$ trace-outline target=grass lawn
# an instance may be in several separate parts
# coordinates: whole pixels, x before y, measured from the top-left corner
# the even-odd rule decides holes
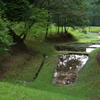
[[[98,35],[93,37],[92,38],[93,35],[88,34],[80,33],[76,30],[74,30],[70,32],[72,33],[70,34],[74,35],[77,40],[78,41],[73,41],[69,40],[66,42],[51,42],[53,41],[40,42],[32,38],[29,38],[29,36],[25,42],[25,43],[27,46],[28,50],[23,50],[20,48],[15,49],[15,51],[19,51],[17,53],[15,52],[10,56],[3,62],[3,66],[2,71],[0,71],[1,74],[0,79],[1,80],[0,85],[0,95],[0,100],[47,100],[100,100],[100,73],[100,65],[97,63],[96,58],[96,54],[97,52],[100,48],[98,48],[90,53],[89,56],[89,60],[85,66],[79,73],[76,81],[74,84],[66,86],[56,85],[55,85],[51,83],[52,81],[54,70],[56,66],[57,62],[57,56],[63,54],[70,53],[67,51],[57,51],[54,49],[54,45],[60,45],[58,44],[65,45],[70,43],[79,42],[93,42],[94,40],[98,40],[99,43]],[[44,54],[46,54],[45,60],[41,70],[37,78],[33,82],[33,79],[40,66],[43,61],[44,58],[43,57]],[[24,81],[30,82],[32,83],[27,84],[23,84]]]
[[[93,51],[93,52],[90,53],[89,57],[90,57],[88,62],[85,66],[82,71],[81,70],[75,83],[75,84],[67,86],[63,86],[55,85],[51,83],[52,80],[55,67],[56,67],[57,57],[60,53],[58,54],[51,54],[53,55],[49,56],[48,57],[45,61],[45,63],[38,77],[32,84],[28,84],[29,87],[33,88],[33,87],[37,89],[48,91],[56,93],[59,93],[71,96],[71,97],[75,96],[76,97],[83,98],[85,100],[99,100],[100,96],[99,94],[100,92],[99,87],[100,89],[100,73],[99,75],[100,71],[100,66],[97,62],[95,57],[96,53],[100,48],[97,48],[99,49]],[[63,52],[60,54],[64,53],[64,54],[68,52]]]
[[[8,83],[6,83],[0,82],[0,89],[3,91],[0,91],[0,100],[67,100],[65,99],[70,100],[84,100],[84,99],[76,97],[71,97],[71,96],[58,93],[49,92],[48,90],[48,92],[46,91],[37,90],[32,88],[22,87],[23,86],[12,85]]]
[[[90,31],[95,31],[100,32],[100,27],[99,26],[95,27],[91,26],[90,29]]]

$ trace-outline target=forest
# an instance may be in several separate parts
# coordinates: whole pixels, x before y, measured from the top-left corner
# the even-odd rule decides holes
[[[97,0],[95,3],[95,0],[91,0],[85,1],[79,0],[75,1],[71,0],[48,0],[41,0],[40,2],[35,0],[28,0],[30,1],[24,0],[11,1],[9,0],[0,0],[0,23],[1,28],[0,37],[1,37],[0,41],[1,41],[3,46],[0,47],[1,53],[3,49],[3,51],[7,51],[9,46],[13,44],[13,42],[23,42],[27,36],[31,36],[39,38],[41,37],[43,40],[43,38],[47,38],[49,29],[53,26],[52,25],[59,27],[57,33],[60,34],[59,31],[60,31],[60,27],[62,27],[62,32],[67,33],[68,26],[69,27],[75,28],[79,27],[83,28],[87,26],[99,26],[100,24],[100,7],[97,2],[100,2]],[[43,35],[42,33],[44,30],[45,32]],[[42,32],[40,32],[41,30]],[[8,34],[9,32],[9,36]],[[5,36],[6,34],[6,38]],[[34,32],[31,32],[32,31]]]
[[[0,0],[0,89],[2,90],[0,93],[0,100],[14,100],[12,99],[19,100],[100,100],[100,94],[99,96],[100,90],[100,73],[100,32],[100,0],[11,0]],[[76,64],[80,65],[81,60],[75,58],[75,62],[71,61],[67,63],[69,63],[69,68],[67,65],[63,71],[67,73],[65,77],[64,74],[61,77],[55,72],[63,69],[59,69],[60,63],[65,64],[62,62],[66,61],[68,54],[76,54],[83,55],[90,57],[84,66],[81,71],[76,71],[72,65],[78,66]],[[63,78],[67,77],[67,82],[58,81],[56,80],[59,76],[59,79],[63,80]],[[87,48],[91,49],[91,51],[86,52]],[[71,67],[73,70],[75,71],[71,71]],[[65,58],[60,58],[64,56]],[[56,65],[58,67],[55,69]],[[55,79],[57,82],[54,82]],[[70,74],[70,78],[68,78]],[[72,72],[72,77],[71,75]]]

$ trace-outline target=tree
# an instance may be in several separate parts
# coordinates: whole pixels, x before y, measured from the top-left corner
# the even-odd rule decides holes
[[[7,27],[7,24],[9,24],[9,22],[7,20],[6,23],[2,19],[1,17],[4,12],[4,9],[3,9],[5,5],[2,1],[0,0],[0,8],[1,10],[0,10],[0,56],[2,57],[3,56],[7,55],[11,45],[15,44],[13,43],[13,40],[11,36],[9,36],[9,31]],[[3,10],[2,9],[3,9]]]
[[[90,26],[99,26],[100,24],[100,8],[99,3],[100,1],[98,0],[90,0],[86,1],[88,2],[90,6],[89,11],[90,12],[89,14],[90,20],[89,18],[90,22]]]
[[[27,0],[16,0],[12,1],[8,0],[3,0],[6,5],[5,7],[6,9],[4,10],[5,14],[4,18],[5,17],[9,20],[13,22],[17,22],[24,21],[25,23],[24,31],[19,35],[12,29],[11,25],[6,27],[9,28],[9,36],[10,34],[13,38],[14,42],[16,42],[20,43],[24,41],[27,36],[27,35],[30,30],[32,26],[41,25],[42,27],[44,23],[45,26],[45,23],[47,24],[46,29],[46,33],[45,37],[47,37],[48,33],[48,28],[51,22],[52,23],[56,23],[58,27],[58,34],[59,32],[59,27],[62,26],[62,31],[65,33],[67,33],[66,26],[70,27],[83,26],[87,24],[87,14],[86,10],[87,8],[84,1],[82,0],[49,0],[29,0],[29,4]],[[13,16],[15,13],[16,17]],[[47,20],[48,23],[46,23]],[[22,3],[23,1],[23,5]],[[26,13],[26,17],[25,15]]]
[[[77,26],[86,26],[88,23],[88,13],[87,11],[88,7],[85,1],[81,0],[75,0],[77,1],[73,0],[61,0],[63,1],[59,0],[55,3],[59,4],[54,8],[56,9],[52,11],[51,14],[53,14],[53,18],[57,20],[53,20],[55,24],[56,23],[58,26],[58,34],[59,32],[59,26],[62,26],[62,30],[64,26],[65,31],[63,32],[66,33],[67,33],[66,26],[69,27],[73,27],[73,28]]]
[[[92,4],[100,5],[100,0],[96,1],[95,3],[95,0]]]
[[[2,1],[6,4],[5,7],[5,15],[8,20],[13,21],[23,21],[25,19],[26,13],[26,12],[29,8],[29,2],[26,0],[11,0],[13,1],[9,0],[4,0]]]
[[[13,37],[13,41],[17,43],[23,43],[23,42],[27,36],[27,35],[29,31],[33,25],[39,23],[43,23],[43,25],[45,21],[46,23],[46,15],[47,15],[45,10],[44,9],[40,9],[34,6],[34,4],[30,5],[29,6],[29,2],[26,0],[16,0],[12,1],[8,0],[4,0],[5,5],[6,4],[5,8],[7,9],[4,10],[4,14],[6,14],[1,18],[7,18],[8,20],[12,22],[12,24],[16,24],[14,23],[22,21],[26,23],[25,24],[24,31],[19,35],[13,30],[11,26],[13,25],[8,25],[7,27],[9,30],[9,35]]]
[[[9,35],[9,31],[7,27],[6,28],[7,23],[5,23],[0,17],[0,56],[5,56],[8,52],[10,48],[10,46],[14,44],[13,41],[12,37]]]

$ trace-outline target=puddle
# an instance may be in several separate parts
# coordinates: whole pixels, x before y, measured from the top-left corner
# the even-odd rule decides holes
[[[88,54],[83,54],[85,55],[81,54],[73,54],[69,53],[71,54],[66,54],[58,56],[58,61],[57,66],[54,73],[54,77],[52,81],[53,84],[57,84],[66,85],[73,84],[75,81],[78,73],[84,66],[88,60],[89,58],[88,59]]]
[[[100,47],[100,44],[88,43],[75,43],[71,44],[63,46],[54,46],[54,48],[58,51],[71,51],[84,52],[90,53],[91,51],[98,47]]]

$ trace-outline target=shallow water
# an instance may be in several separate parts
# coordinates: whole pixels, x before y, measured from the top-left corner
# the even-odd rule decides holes
[[[75,81],[79,71],[82,69],[88,60],[89,59],[88,54],[80,54],[76,53],[78,54],[69,54],[59,55],[58,57],[58,61],[56,69],[55,67],[54,77],[52,81],[53,84],[57,84],[66,85],[73,84]],[[89,53],[98,47],[100,47],[100,44],[90,43],[75,43],[71,44],[63,46],[54,46],[57,51],[71,51],[84,52]]]
[[[100,47],[100,44],[96,44],[88,43],[73,43],[75,44],[70,44],[66,46],[54,46],[54,48],[58,51],[74,51],[81,52],[85,52],[89,53],[95,49],[95,48]]]
[[[57,84],[66,85],[74,83],[76,79],[78,73],[84,66],[88,60],[89,58],[87,54],[82,55],[84,54],[65,54],[63,55],[58,56],[58,61],[57,66],[54,73],[54,77],[52,81],[53,84]]]
[[[95,48],[100,47],[100,45],[94,44],[96,45],[90,45],[87,49],[86,47],[86,52],[89,53],[95,49]]]

